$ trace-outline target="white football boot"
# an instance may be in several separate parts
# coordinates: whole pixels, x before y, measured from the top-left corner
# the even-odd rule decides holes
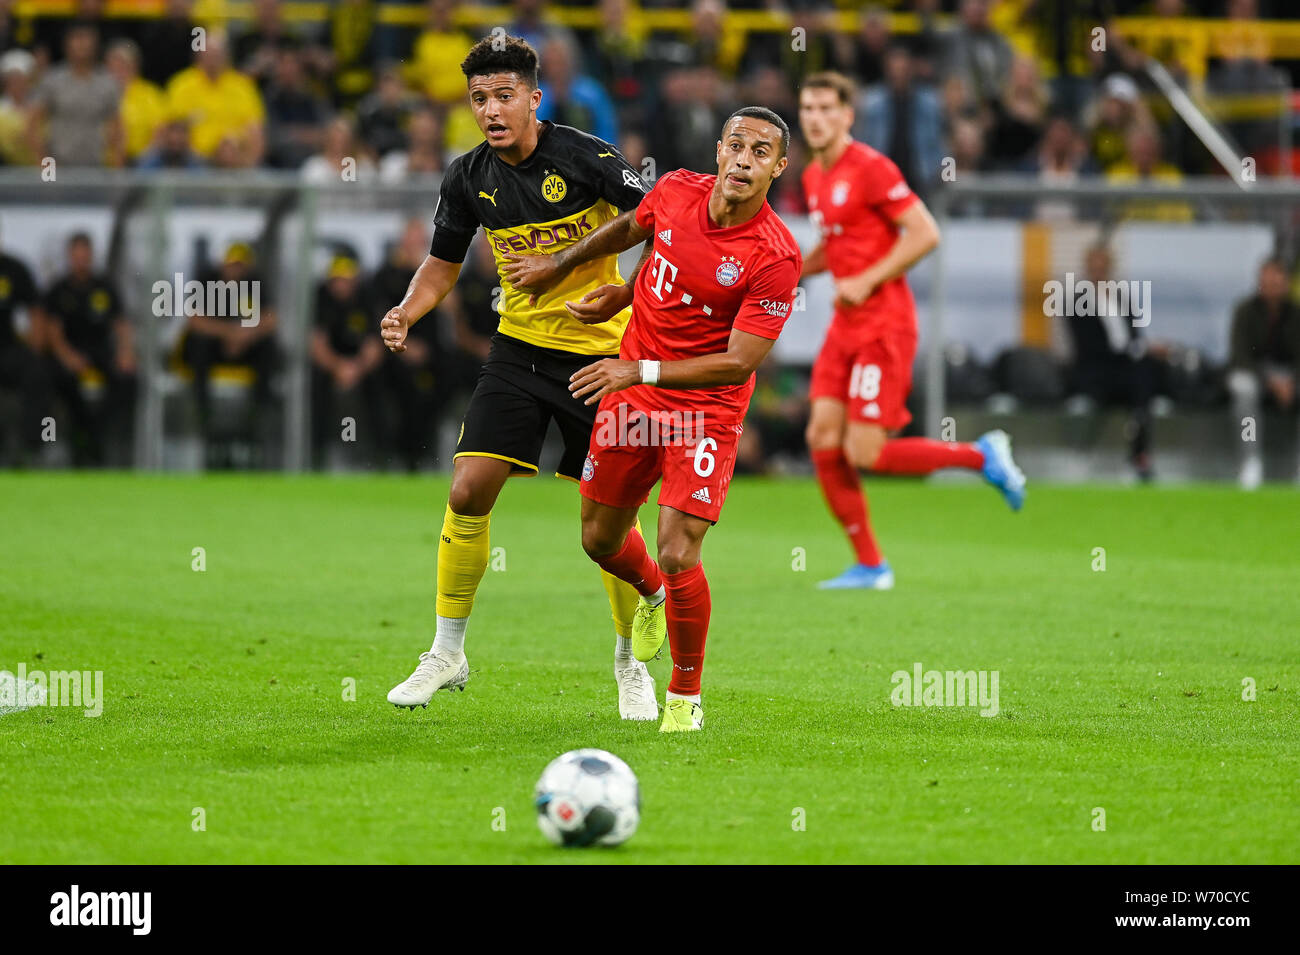
[[[420,662],[410,677],[389,691],[387,700],[395,706],[413,709],[417,706],[426,707],[434,694],[440,689],[463,690],[469,677],[468,661],[463,653],[452,654],[445,651],[431,651],[420,654]]]
[[[656,696],[655,682],[643,662],[633,659],[624,662],[616,659],[614,671],[618,688],[618,700],[620,717],[625,720],[651,721],[657,719],[659,714]]]

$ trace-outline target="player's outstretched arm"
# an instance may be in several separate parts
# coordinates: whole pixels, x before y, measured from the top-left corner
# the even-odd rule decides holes
[[[726,351],[677,361],[654,362],[605,359],[583,368],[572,376],[569,389],[575,398],[582,399],[588,405],[595,403],[608,394],[644,383],[675,389],[709,388],[743,384],[749,379],[773,347],[775,340],[732,329]]]
[[[415,273],[401,302],[387,313],[381,321],[381,336],[388,349],[395,353],[405,351],[405,338],[411,326],[442,301],[455,284],[463,264],[448,261],[429,255]]]
[[[577,266],[589,261],[609,255],[616,255],[648,239],[651,233],[636,222],[635,209],[621,214],[566,248],[550,254],[530,255],[504,254],[500,275],[518,289],[535,295],[547,290]]]
[[[902,233],[885,255],[859,274],[836,281],[837,300],[851,306],[861,304],[882,284],[903,274],[937,246],[940,240],[940,233],[937,224],[923,203],[919,200],[907,207],[895,221]]]

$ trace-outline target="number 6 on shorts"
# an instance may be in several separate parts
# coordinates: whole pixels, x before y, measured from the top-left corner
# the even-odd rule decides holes
[[[697,475],[706,478],[712,475],[716,462],[714,456],[708,452],[717,450],[717,441],[710,437],[704,437],[696,446],[693,458],[694,468]]]

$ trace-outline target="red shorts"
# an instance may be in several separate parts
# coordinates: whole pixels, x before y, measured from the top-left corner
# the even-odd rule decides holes
[[[844,333],[833,324],[813,367],[809,398],[832,398],[845,403],[850,420],[880,425],[888,431],[900,430],[912,420],[906,405],[912,382],[912,369],[917,347],[916,335],[898,334],[865,338]]]
[[[720,425],[698,421],[689,413],[670,427],[656,426],[645,415],[613,394],[602,400],[582,474],[579,490],[586,499],[615,508],[636,508],[645,503],[654,484],[662,478],[658,503],[716,524],[732,479],[742,425]]]

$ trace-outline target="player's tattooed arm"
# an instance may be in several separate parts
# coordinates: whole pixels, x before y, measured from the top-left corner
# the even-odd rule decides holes
[[[605,284],[589,292],[578,302],[565,302],[565,307],[573,317],[585,324],[598,324],[609,320],[633,303],[635,280],[650,257],[654,243],[647,242],[637,263],[624,284]]]
[[[438,305],[453,287],[461,269],[462,263],[446,261],[431,255],[426,258],[414,275],[401,302],[387,313],[381,321],[381,336],[386,347],[395,354],[406,350],[405,341],[409,328],[429,311]]]
[[[551,254],[531,255],[504,254],[500,274],[518,289],[535,295],[550,288],[577,266],[589,261],[610,255],[616,255],[650,238],[652,232],[636,223],[635,209],[621,214],[566,248]]]
[[[731,333],[726,351],[677,361],[660,361],[656,383],[658,387],[677,389],[709,388],[744,384],[767,356],[776,340],[733,329]],[[641,362],[618,359],[604,359],[581,369],[572,376],[569,389],[575,398],[584,399],[584,404],[594,404],[606,395],[643,383]]]
[[[643,247],[641,255],[633,270],[627,279],[625,283],[629,289],[633,288],[638,277],[641,271],[652,256],[654,246],[652,241],[647,241]]]

